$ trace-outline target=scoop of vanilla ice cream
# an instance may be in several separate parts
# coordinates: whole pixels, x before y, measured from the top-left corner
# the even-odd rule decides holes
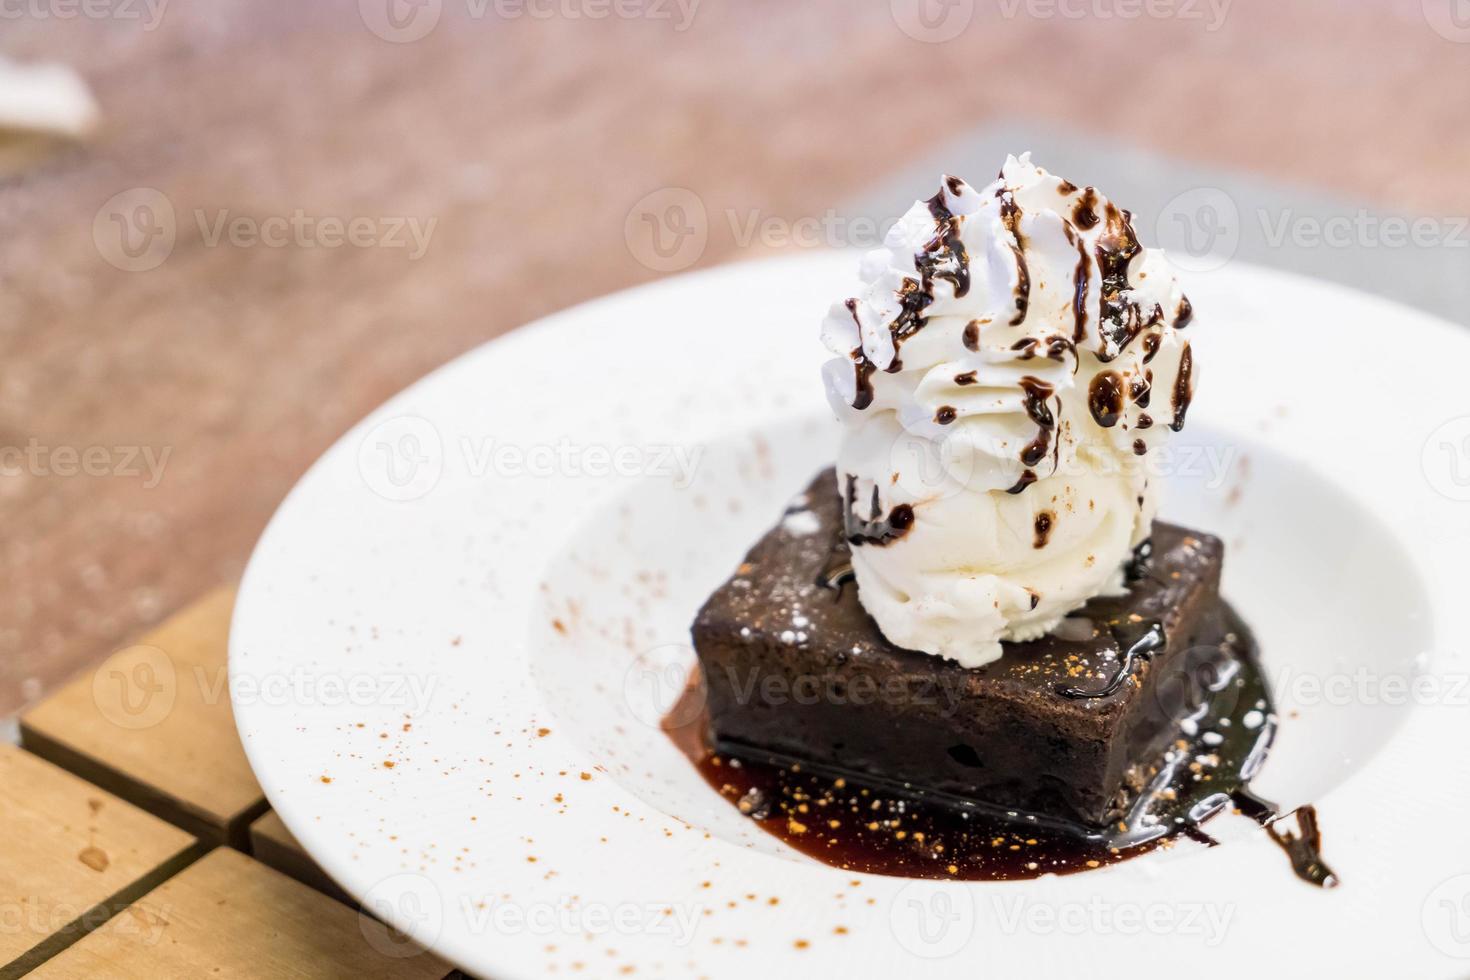
[[[1123,566],[1150,531],[1158,494],[1143,457],[1182,425],[1193,391],[1194,363],[1183,331],[1193,312],[1159,251],[1140,247],[1127,213],[1090,188],[1077,188],[1022,158],[1008,158],[999,179],[981,191],[948,176],[937,195],[914,206],[862,262],[863,296],[834,304],[822,326],[823,341],[838,356],[823,369],[830,399],[846,427],[837,462],[860,600],[891,642],[975,667],[999,658],[1002,641],[1035,639],[1091,598],[1123,589]]]

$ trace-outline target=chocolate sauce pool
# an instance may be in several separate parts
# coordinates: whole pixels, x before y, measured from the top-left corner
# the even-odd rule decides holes
[[[1221,601],[1200,644],[1218,647],[1219,655],[1204,682],[1203,705],[1183,725],[1124,819],[1102,830],[1036,814],[990,809],[968,801],[881,782],[856,774],[814,769],[794,759],[730,755],[711,743],[698,670],[668,719],[695,720],[681,724],[666,721],[665,730],[715,790],[761,827],[800,852],[844,870],[917,878],[969,880],[1013,880],[1079,872],[1123,861],[1186,837],[1212,847],[1217,843],[1202,827],[1210,817],[1230,807],[1260,823],[1287,855],[1299,879],[1327,888],[1338,882],[1322,858],[1315,811],[1309,806],[1295,810],[1296,832],[1281,829],[1287,822],[1277,806],[1251,793],[1249,782],[1264,760],[1275,733],[1275,717],[1253,636],[1230,607]]]

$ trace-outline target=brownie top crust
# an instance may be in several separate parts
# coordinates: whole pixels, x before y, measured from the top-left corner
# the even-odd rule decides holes
[[[839,488],[834,469],[821,472],[788,508],[780,522],[750,550],[732,578],[710,596],[694,623],[696,636],[729,644],[748,643],[789,648],[793,669],[818,673],[865,667],[874,674],[932,675],[968,699],[1010,704],[1022,715],[1048,714],[1058,730],[1103,738],[1142,696],[1148,673],[1189,644],[1205,609],[1215,604],[1224,547],[1218,538],[1155,521],[1151,555],[1131,577],[1127,595],[1095,598],[1067,619],[1058,633],[1025,643],[1005,642],[1001,659],[974,669],[925,653],[900,648],[887,641],[860,603],[855,581],[836,587],[820,584],[824,572],[842,563],[848,554]],[[1166,642],[1133,665],[1116,690],[1104,696],[1069,697],[1060,692],[1064,687],[1094,693],[1105,690],[1123,666],[1125,651],[1151,629],[1160,629]]]

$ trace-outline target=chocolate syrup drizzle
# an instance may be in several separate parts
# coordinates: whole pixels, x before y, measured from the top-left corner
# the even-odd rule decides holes
[[[960,234],[962,222],[948,208],[943,190],[925,202],[939,232],[915,256],[915,264],[921,275],[924,289],[932,302],[932,280],[945,279],[953,284],[955,297],[963,297],[968,293],[970,286],[969,258]],[[951,193],[958,194],[958,180],[947,176],[946,181]]]
[[[1174,412],[1174,418],[1169,427],[1176,432],[1180,431],[1184,424],[1186,414],[1193,397],[1192,374],[1192,353],[1190,345],[1186,343],[1183,348],[1172,394],[1172,405]]]
[[[1279,806],[1255,794],[1247,783],[1231,791],[1229,799],[1239,813],[1254,820],[1267,830],[1272,839],[1287,855],[1294,871],[1299,878],[1323,888],[1334,888],[1340,883],[1338,878],[1321,856],[1321,837],[1315,806],[1303,805],[1292,811],[1298,826],[1297,834],[1280,830],[1276,825],[1283,816]]]
[[[1047,544],[1056,519],[1055,513],[1049,510],[1039,512],[1034,519],[1034,531],[1033,548],[1038,549],[1044,548]],[[1033,593],[1032,609],[1039,603],[1039,596]]]
[[[1090,412],[1097,425],[1103,428],[1111,428],[1117,423],[1123,412],[1123,389],[1121,376],[1117,372],[1106,370],[1097,374],[1089,383],[1088,401]]]
[[[1015,302],[1016,312],[1008,323],[1012,326],[1017,326],[1024,322],[1028,313],[1030,288],[1029,268],[1022,248],[1018,245],[1011,245],[1010,247],[1016,262],[1018,280],[1015,289]]]
[[[1131,224],[1131,212],[1119,209],[1109,201],[1105,209],[1106,218],[1104,231],[1095,248],[1100,277],[1101,345],[1095,353],[1102,362],[1112,361],[1143,331],[1163,322],[1164,313],[1157,303],[1145,318],[1138,303],[1123,298],[1129,287],[1128,272],[1130,263],[1142,250]]]
[[[1100,689],[1087,690],[1067,685],[1058,685],[1056,692],[1063,697],[1073,700],[1106,698],[1116,693],[1133,670],[1136,663],[1147,660],[1167,646],[1167,640],[1162,624],[1156,621],[1149,621],[1142,624],[1131,624],[1142,629],[1125,630],[1122,624],[1111,629],[1123,654],[1114,673]]]
[[[867,408],[873,402],[874,392],[871,376],[877,366],[866,357],[860,344],[851,354],[854,361],[855,387],[853,407],[859,410]],[[862,328],[858,312],[858,301],[853,297],[844,302],[861,336]]]
[[[1145,336],[1142,342],[1144,352],[1142,361],[1145,365],[1151,362],[1158,352],[1161,342],[1161,335],[1156,332],[1151,332]]]
[[[1080,198],[1074,205],[1072,215],[1072,223],[1079,229],[1086,231],[1097,225],[1099,219],[1096,211],[1097,193],[1094,187],[1089,186],[1084,189]]]
[[[1193,318],[1193,310],[1192,305],[1186,296],[1181,295],[1180,301],[1176,310],[1173,326],[1177,329],[1183,329],[1189,325]]]
[[[850,553],[844,549],[834,551],[827,564],[818,576],[816,582],[819,587],[838,591],[837,599],[840,600],[843,586],[848,582],[855,580],[855,573],[850,558]]]
[[[1029,486],[1037,481],[1037,476],[1035,472],[1030,469],[1026,469],[1022,473],[1019,479],[1014,485],[1007,489],[1007,493],[1012,494],[1018,494],[1022,492]]]
[[[1129,381],[1129,399],[1141,408],[1147,408],[1150,402],[1153,376],[1151,370],[1145,370],[1144,375],[1140,377],[1136,376]]]
[[[1112,630],[1114,637],[1123,653],[1116,671],[1100,689],[1088,691],[1067,685],[1058,685],[1057,694],[1070,699],[1095,699],[1111,696],[1119,689],[1139,661],[1147,660],[1155,653],[1165,648],[1167,641],[1161,622],[1152,621],[1142,624],[1127,624],[1126,630],[1122,624]],[[1135,548],[1124,568],[1125,581],[1131,584],[1141,580],[1150,574],[1153,551],[1152,539],[1146,539]]]
[[[1045,346],[1044,356],[1064,364],[1069,356],[1075,358],[1076,350],[1074,342],[1059,335],[1050,335],[1044,341],[1032,336],[1023,337],[1012,343],[1011,350],[1018,352],[1021,360],[1030,360],[1036,357],[1043,343]]]
[[[1028,416],[1038,427],[1038,436],[1023,449],[1020,456],[1022,463],[1028,467],[1036,466],[1045,456],[1050,447],[1056,420],[1050,407],[1049,401],[1055,392],[1051,384],[1029,375],[1021,378],[1019,384],[1025,394],[1025,408]]]
[[[873,545],[882,547],[902,538],[912,527],[914,519],[913,507],[907,503],[894,506],[885,519],[883,515],[878,486],[873,486],[869,518],[859,518],[854,512],[856,501],[856,477],[850,474],[845,477],[845,504],[843,512],[845,537],[850,546]]]
[[[963,334],[963,342],[966,348],[974,352],[978,352],[980,348],[980,329],[982,325],[980,320],[971,320],[964,329]]]
[[[1135,547],[1129,560],[1124,567],[1125,580],[1129,583],[1137,582],[1147,576],[1150,570],[1153,553],[1153,543],[1151,538],[1145,540]]]
[[[898,317],[888,326],[895,348],[895,356],[885,370],[890,374],[902,370],[902,361],[897,355],[903,341],[924,327],[927,322],[921,312],[933,301],[932,281],[927,278],[923,286],[911,279],[905,281],[899,293],[901,308]],[[850,354],[855,369],[855,391],[853,407],[861,411],[871,405],[874,395],[871,377],[877,365],[869,358],[860,343]],[[857,299],[848,299],[845,304],[850,311],[861,336],[862,326],[857,310]]]
[[[996,191],[996,196],[1000,201],[1000,213],[1002,222],[1013,238],[1011,249],[1017,266],[1017,283],[1015,289],[1015,304],[1016,312],[1009,323],[1013,327],[1024,322],[1028,314],[1030,295],[1030,279],[1029,268],[1025,255],[1025,239],[1020,227],[1022,212],[1010,189],[1003,186]]]
[[[1087,296],[1090,280],[1092,261],[1080,239],[1076,243],[1078,258],[1074,276],[1075,282],[1073,302],[1074,324],[1074,343],[1081,343],[1085,336],[1087,317]]]

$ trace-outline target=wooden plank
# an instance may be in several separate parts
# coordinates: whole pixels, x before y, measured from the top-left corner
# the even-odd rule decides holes
[[[309,856],[273,809],[255,820],[250,827],[252,854],[256,859],[353,908],[358,908],[356,902],[333,881]],[[445,980],[474,980],[473,976],[454,969]]]
[[[17,976],[101,924],[118,909],[163,880],[198,855],[195,838],[14,745],[0,745],[0,874],[0,977]]]
[[[124,980],[196,980],[201,977],[365,978],[441,980],[451,969],[432,954],[394,943],[374,920],[362,920],[358,913],[236,851],[220,847],[151,892],[110,921],[40,967],[32,976],[41,980],[89,979],[102,976]]]
[[[350,905],[356,904],[316,863],[307,853],[273,809],[256,819],[250,826],[249,835],[252,855],[261,862],[331,897]]]
[[[20,718],[23,746],[208,841],[245,846],[249,821],[266,808],[263,795],[251,772],[237,736],[226,680],[227,635],[234,596],[233,588],[221,588],[188,607],[133,645],[115,653],[95,669],[72,680]]]

